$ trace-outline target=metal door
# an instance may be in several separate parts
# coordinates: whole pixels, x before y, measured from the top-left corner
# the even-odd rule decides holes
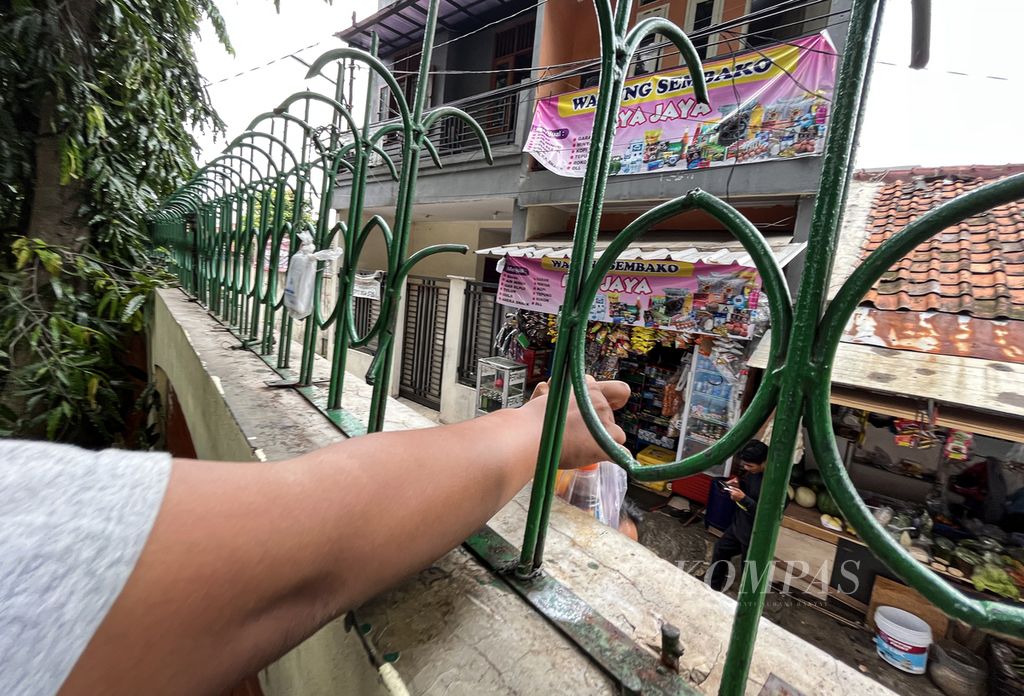
[[[407,286],[399,392],[401,396],[435,409],[440,409],[442,367],[443,363],[449,282],[444,279],[421,277],[410,277]]]

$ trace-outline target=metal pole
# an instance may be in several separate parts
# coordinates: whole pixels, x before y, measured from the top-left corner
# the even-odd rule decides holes
[[[795,446],[803,415],[808,384],[821,378],[820,369],[812,360],[812,351],[832,269],[844,202],[851,173],[862,102],[876,45],[884,0],[858,0],[854,5],[833,101],[832,117],[824,153],[821,184],[812,219],[808,248],[812,250],[805,265],[795,310],[793,331],[783,373],[768,458],[749,549],[743,569],[736,613],[719,693],[723,696],[738,696],[744,693],[766,592],[771,584],[774,552],[783,513]]]

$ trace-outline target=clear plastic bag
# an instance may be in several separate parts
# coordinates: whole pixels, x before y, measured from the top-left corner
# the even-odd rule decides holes
[[[301,243],[298,251],[291,257],[287,273],[284,294],[284,305],[294,319],[301,320],[310,315],[312,311],[317,261],[332,261],[341,256],[343,250],[337,249],[316,250],[312,236],[305,230],[297,235]]]
[[[556,481],[556,494],[574,506],[592,513],[597,520],[615,529],[619,528],[620,514],[626,494],[628,480],[626,472],[613,462],[603,461],[592,465],[573,470],[559,471]]]

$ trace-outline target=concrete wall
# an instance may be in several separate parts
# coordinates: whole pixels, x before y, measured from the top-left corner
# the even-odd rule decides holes
[[[357,268],[368,271],[383,270],[387,269],[387,250],[383,235],[376,230],[368,238],[358,258]],[[348,211],[339,211],[339,219],[346,219],[342,215]],[[388,220],[388,224],[393,224],[393,220]]]
[[[809,195],[800,197],[797,203],[793,231],[793,242],[808,242],[814,205],[816,197]],[[795,299],[798,295],[799,287],[807,257],[806,249],[785,267],[784,272],[791,295]]]
[[[474,151],[443,157],[444,168],[439,170],[427,159],[421,160],[419,177],[416,190],[416,203],[456,203],[464,201],[485,200],[495,197],[512,199],[517,191],[524,158],[519,145],[507,145],[492,148],[494,163],[489,166],[478,151]],[[389,180],[386,170],[382,167],[373,170],[366,189],[365,204],[367,208],[393,208],[397,199],[398,184]],[[349,191],[344,181],[335,190],[332,207],[345,210],[349,204]]]
[[[773,197],[794,197],[817,192],[821,163],[817,156],[782,161],[745,163],[738,166],[679,171],[660,175],[635,175],[610,177],[606,189],[606,201],[665,201],[684,194],[694,188],[699,188],[722,198],[728,197],[732,200]],[[547,171],[532,172],[520,190],[518,201],[521,206],[552,205],[575,205],[579,200],[581,180],[564,178]]]
[[[884,183],[853,180],[851,182],[843,215],[833,270],[827,297],[832,300],[844,282],[859,264],[863,253],[863,245],[869,229],[869,218],[875,198]]]
[[[349,352],[347,359],[346,370],[353,375],[354,379],[364,380],[373,359],[373,355],[360,349],[354,349]],[[392,396],[397,396],[397,385],[392,391]],[[396,386],[398,381],[395,381]]]
[[[488,228],[480,230],[477,249],[486,249],[510,243],[511,241],[511,229],[499,229]],[[486,259],[482,256],[476,256],[477,261],[476,272],[473,277],[478,280],[483,278],[483,270]]]
[[[481,277],[483,259],[474,253],[477,249],[494,247],[510,242],[510,231],[501,228],[512,223],[502,221],[416,221],[410,228],[409,254],[432,245],[445,243],[466,244],[469,248],[468,254],[446,253],[429,257],[415,266],[411,274],[443,278],[452,275],[476,279]],[[366,270],[384,270],[387,266],[387,253],[383,238],[380,234],[375,233],[370,236],[359,257],[358,268]]]
[[[490,27],[450,45],[448,49],[446,70],[465,70],[478,71],[489,70],[494,53],[494,42],[495,34],[516,20],[507,23]],[[492,74],[483,74],[446,75],[444,95],[445,101],[450,102],[483,93],[491,90]]]
[[[464,386],[458,382],[458,371],[460,340],[465,329],[464,322],[465,295],[466,279],[457,277],[451,277],[446,318],[444,358],[442,368],[442,384],[439,420],[443,423],[453,423],[467,420],[475,416],[475,389]]]
[[[161,292],[154,301],[152,322],[149,335],[150,373],[160,373],[161,381],[173,385],[178,406],[190,433],[197,458],[224,461],[255,461],[259,459],[254,446],[247,440],[234,413],[224,407],[225,397],[224,385],[220,376],[207,371],[205,362],[194,345],[188,327],[177,322]],[[212,327],[207,324],[202,330],[211,331]],[[167,394],[163,393],[164,403],[167,404]],[[171,296],[176,300],[185,296]]]
[[[447,222],[418,222],[413,225],[410,240],[410,254],[414,252],[432,245],[444,243],[465,244],[471,249],[467,254],[449,253],[440,254],[426,258],[414,267],[412,274],[435,277],[444,277],[448,275],[475,276],[477,264],[477,257],[473,252],[477,249],[480,235],[480,224],[476,222]]]
[[[525,209],[525,226],[523,240],[529,240],[561,232],[565,232],[571,229],[572,214],[562,209],[548,206],[536,206]]]

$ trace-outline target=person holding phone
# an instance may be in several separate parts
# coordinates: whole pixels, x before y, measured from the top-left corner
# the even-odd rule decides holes
[[[742,478],[733,477],[724,483],[724,487],[737,507],[731,525],[716,543],[708,571],[707,583],[713,590],[722,591],[729,576],[729,565],[732,558],[738,555],[745,559],[750,542],[758,498],[760,494],[768,451],[767,445],[759,440],[751,440],[743,447],[738,456]]]

